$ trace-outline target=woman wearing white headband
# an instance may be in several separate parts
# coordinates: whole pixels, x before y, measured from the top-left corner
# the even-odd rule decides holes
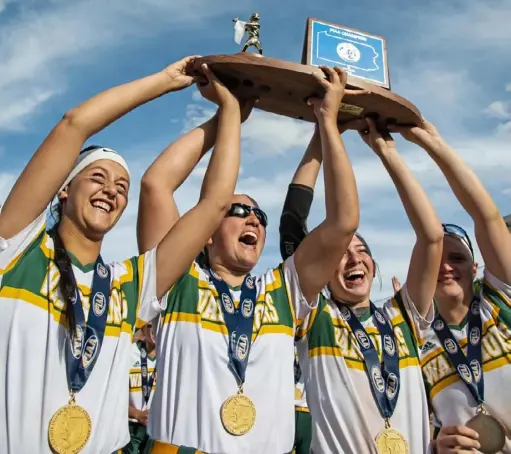
[[[119,263],[104,264],[99,253],[104,236],[116,223],[127,205],[130,180],[126,162],[111,149],[91,147],[79,153],[87,139],[133,109],[162,95],[190,86],[195,80],[185,72],[193,57],[188,57],[157,73],[103,92],[68,112],[52,131],[29,162],[13,188],[0,213],[0,364],[0,452],[4,454],[35,453],[110,453],[129,442],[128,423],[128,379],[132,333],[138,320],[142,324],[154,318],[160,310],[159,300],[186,269],[214,231],[229,207],[239,168],[239,147],[231,146],[229,140],[219,140],[212,155],[198,204],[179,221],[158,246],[144,254]],[[57,225],[48,232],[45,223],[45,210],[57,193],[60,214]]]
[[[474,221],[476,239],[485,264],[484,278],[480,293],[474,295],[474,282],[477,270],[470,238],[462,228],[453,224],[444,224],[444,237],[443,254],[435,296],[437,312],[435,322],[425,334],[421,362],[427,390],[434,414],[434,422],[437,427],[435,446],[438,454],[480,451],[484,453],[511,453],[511,441],[506,436],[511,428],[511,237],[505,222],[491,197],[473,172],[443,139],[433,125],[427,124],[424,129],[396,127],[392,128],[424,149],[440,168],[459,201]]]

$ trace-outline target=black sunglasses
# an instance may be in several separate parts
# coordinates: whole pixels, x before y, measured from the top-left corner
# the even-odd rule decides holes
[[[472,244],[469,236],[467,232],[461,227],[455,224],[442,224],[444,233],[457,237],[466,243],[473,257],[474,255]]]
[[[234,217],[245,218],[249,216],[252,212],[259,221],[262,226],[266,228],[267,224],[268,224],[267,215],[259,208],[241,203],[233,203],[230,209],[227,214],[228,217],[232,216]]]

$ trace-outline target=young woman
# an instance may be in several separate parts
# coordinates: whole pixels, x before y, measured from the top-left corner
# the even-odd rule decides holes
[[[511,441],[506,436],[511,429],[511,390],[509,385],[511,378],[511,237],[505,222],[491,197],[473,172],[443,139],[433,125],[427,123],[425,128],[394,128],[407,139],[421,146],[433,159],[445,176],[455,195],[474,221],[476,239],[485,264],[483,284],[479,295],[473,291],[477,269],[471,239],[461,227],[445,223],[443,254],[435,296],[437,312],[435,322],[426,334],[421,361],[428,393],[434,413],[437,428],[436,449],[438,454],[480,451],[486,453],[511,453]]]
[[[358,199],[353,173],[337,128],[337,118],[347,78],[342,70],[325,68],[326,80],[322,73],[313,76],[326,92],[323,98],[309,101],[317,117],[323,145],[322,153],[325,164],[326,218],[307,238],[293,256],[277,267],[259,276],[250,274],[257,263],[265,243],[267,217],[254,200],[246,195],[235,195],[228,213],[207,244],[204,260],[194,262],[166,296],[166,307],[157,338],[159,383],[151,406],[148,431],[155,441],[152,453],[174,453],[183,446],[209,453],[254,453],[281,454],[292,450],[294,434],[294,336],[296,327],[316,302],[319,291],[324,287],[358,225]],[[211,120],[185,135],[163,152],[146,174],[142,185],[141,206],[152,206],[152,212],[141,212],[139,236],[141,251],[153,248],[171,227],[178,215],[172,195],[208,148],[224,136],[214,133],[223,120],[215,115]],[[240,147],[239,120],[228,133],[233,146]],[[217,103],[231,95],[226,91],[215,95],[201,88],[203,96]],[[173,169],[173,178],[162,178],[170,174]]]
[[[369,247],[360,234],[354,235],[344,256],[330,277],[328,289],[322,292],[318,306],[305,319],[297,334],[301,369],[304,375],[307,400],[313,421],[313,431],[311,449],[314,453],[344,453],[349,454],[394,452],[415,454],[426,452],[429,442],[429,431],[427,402],[418,357],[418,348],[421,342],[417,335],[419,325],[428,324],[432,318],[432,305],[442,250],[442,228],[435,212],[422,189],[402,160],[389,134],[379,134],[372,119],[367,119],[362,136],[382,161],[396,187],[417,238],[410,262],[406,283],[400,291],[379,309],[370,302],[370,292],[377,267]],[[281,220],[281,248],[291,251],[307,236],[306,219],[312,200],[312,192],[321,164],[320,145],[321,141],[315,135],[294,177],[287,196]],[[359,122],[348,127],[361,128]]]
[[[142,323],[152,320],[161,309],[158,301],[183,273],[214,231],[230,206],[239,167],[239,150],[218,142],[205,177],[200,201],[165,237],[158,246],[140,256],[119,263],[105,264],[99,254],[104,236],[117,222],[127,205],[130,180],[127,164],[120,155],[108,148],[90,147],[80,153],[83,144],[91,136],[136,107],[167,93],[187,87],[195,81],[186,72],[190,57],[171,65],[162,71],[101,93],[68,112],[52,131],[31,159],[13,188],[0,213],[0,302],[2,306],[0,321],[0,452],[9,454],[28,453],[110,453],[125,446],[129,440],[128,425],[128,380],[132,334],[138,317]],[[58,194],[60,219],[49,232],[45,227],[46,208]],[[222,166],[228,160],[232,165]]]

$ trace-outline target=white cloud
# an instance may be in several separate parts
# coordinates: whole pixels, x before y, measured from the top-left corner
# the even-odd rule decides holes
[[[490,104],[484,111],[488,116],[502,120],[507,120],[511,119],[511,114],[510,105],[508,102],[500,101],[495,101]]]
[[[193,0],[179,3],[160,0],[91,0],[80,2],[68,2],[61,0],[55,0],[35,10],[29,2],[13,19],[0,26],[0,60],[2,64],[2,76],[0,80],[0,97],[4,112],[0,120],[0,129],[6,130],[20,127],[38,107],[66,87],[66,69],[71,67],[88,66],[93,59],[120,43],[129,45],[130,40],[149,35],[155,36],[171,27],[175,29],[195,26],[203,20],[211,18],[225,11],[227,1],[211,3],[205,0]],[[242,8],[245,1],[238,6]]]

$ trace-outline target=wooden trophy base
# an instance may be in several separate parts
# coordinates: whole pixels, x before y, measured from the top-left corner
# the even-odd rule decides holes
[[[312,96],[321,96],[324,90],[318,82],[310,75],[314,72],[322,72],[319,68],[266,57],[250,52],[243,52],[238,54],[206,56],[195,60],[192,70],[196,75],[201,73],[200,67],[204,62],[210,67],[221,81],[240,99],[259,97],[259,102],[255,105],[259,109],[293,118],[312,122],[316,121],[313,110],[307,103],[307,99]],[[407,125],[419,125],[422,121],[422,117],[418,109],[410,102],[386,89],[348,77],[347,88],[367,92],[354,95],[345,94],[339,114],[339,121],[344,122],[367,116],[374,116],[380,125],[392,123]]]

